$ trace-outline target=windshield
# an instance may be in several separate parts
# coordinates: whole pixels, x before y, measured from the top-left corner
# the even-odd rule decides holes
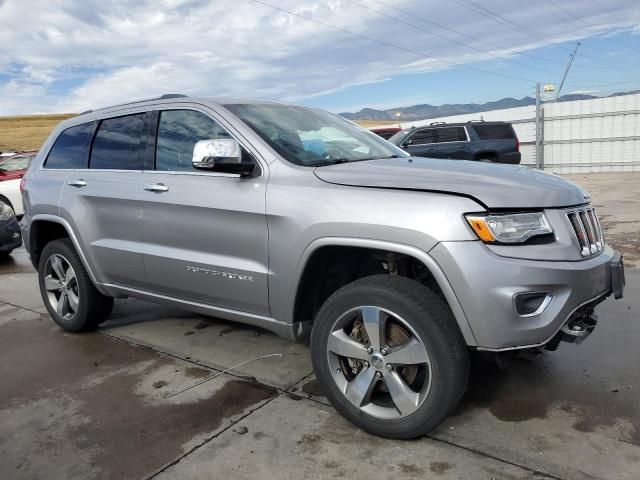
[[[242,120],[284,158],[294,164],[305,166],[318,166],[346,162],[409,156],[404,152],[371,132],[361,129],[341,117],[319,110],[301,107],[275,104],[233,104],[224,106]]]
[[[4,161],[0,161],[0,170],[8,172],[27,169],[32,158],[35,157],[35,153],[34,155],[22,156],[24,155],[16,156],[12,157]]]
[[[388,141],[398,146],[407,135],[409,133],[410,129],[405,129],[396,133],[388,139]]]

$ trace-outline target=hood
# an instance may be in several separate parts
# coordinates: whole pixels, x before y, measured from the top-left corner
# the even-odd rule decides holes
[[[523,166],[459,160],[446,160],[412,157],[410,158],[394,158],[346,163],[319,167],[314,170],[315,175],[325,182],[349,186],[417,190],[447,193],[471,197],[489,209],[548,208],[572,206],[587,203],[590,197],[578,186],[558,176]]]

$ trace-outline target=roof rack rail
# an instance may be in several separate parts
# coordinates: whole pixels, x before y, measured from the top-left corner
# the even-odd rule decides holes
[[[90,113],[94,111],[91,109],[84,111],[79,114],[80,115],[88,114],[89,113]]]
[[[474,120],[470,120],[466,122],[468,123],[479,122],[485,122],[485,120],[483,119],[478,119]]]
[[[187,97],[187,95],[181,94],[164,94],[157,99],[166,99],[179,98],[183,98]]]
[[[446,122],[441,121],[437,121],[435,122],[431,122],[430,125],[446,124]]]

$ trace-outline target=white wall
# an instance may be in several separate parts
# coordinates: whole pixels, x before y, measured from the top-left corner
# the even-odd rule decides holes
[[[580,173],[608,171],[640,171],[640,94],[577,101],[543,104],[543,156],[545,169],[558,173]],[[521,143],[522,164],[535,165],[535,106],[516,108],[437,118],[403,123],[403,127],[427,125],[435,121],[454,122],[465,122],[471,120],[499,120],[512,122]]]

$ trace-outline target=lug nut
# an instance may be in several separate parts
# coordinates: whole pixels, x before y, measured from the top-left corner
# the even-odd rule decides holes
[[[373,349],[372,347],[368,347],[367,350],[368,353],[371,354],[373,353]]]
[[[367,369],[370,365],[368,361],[364,361],[364,365]]]
[[[393,365],[391,364],[386,364],[386,368],[388,371],[392,371],[393,369]]]
[[[388,351],[386,348],[382,348],[380,351],[381,354],[383,355],[387,355]]]
[[[376,371],[375,376],[377,377],[381,377],[382,375],[383,374],[379,371]]]

